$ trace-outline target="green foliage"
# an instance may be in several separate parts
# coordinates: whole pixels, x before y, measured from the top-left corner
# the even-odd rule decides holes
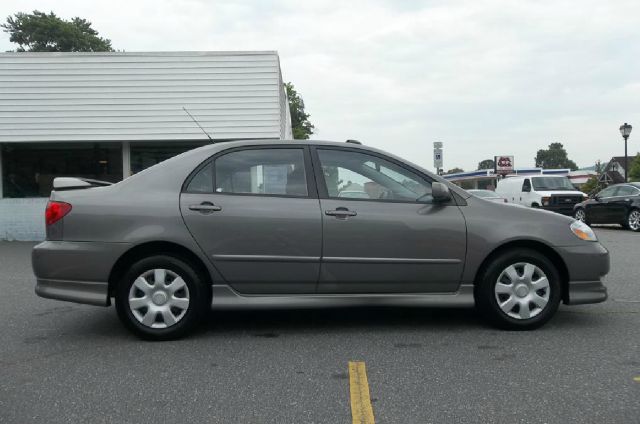
[[[568,155],[562,144],[557,142],[550,144],[548,149],[542,149],[538,150],[535,160],[535,166],[547,169],[557,169],[568,168],[573,171],[578,169],[577,164],[568,158]]]
[[[598,191],[599,191],[601,187],[599,185],[598,178],[597,176],[593,176],[589,178],[589,179],[586,183],[582,185],[581,190],[583,192],[589,195],[593,194]]]
[[[313,134],[314,126],[309,120],[310,115],[306,113],[303,99],[295,89],[294,85],[291,82],[285,83],[292,123],[293,139],[309,139],[309,136]]]
[[[495,169],[495,163],[493,159],[486,159],[479,162],[478,166],[478,170],[489,169]]]
[[[452,174],[464,172],[464,170],[458,167],[456,167],[454,168],[449,170],[444,174]]]
[[[48,14],[36,10],[32,14],[20,13],[8,17],[6,23],[0,25],[6,33],[10,34],[10,41],[19,45],[16,51],[21,52],[29,51],[38,52],[88,52],[113,51],[110,40],[98,36],[98,32],[91,28],[91,22],[77,17],[70,20],[65,20],[58,17],[52,12]]]
[[[629,180],[631,182],[640,182],[640,153],[639,153],[632,159],[630,159]]]

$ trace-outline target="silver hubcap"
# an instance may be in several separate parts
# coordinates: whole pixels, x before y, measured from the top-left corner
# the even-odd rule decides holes
[[[585,213],[582,209],[578,209],[580,210],[576,211],[575,216],[576,219],[583,222],[585,221]]]
[[[629,215],[628,223],[630,228],[635,231],[637,231],[640,227],[640,211],[634,210]]]
[[[497,280],[495,287],[495,297],[501,310],[510,317],[521,320],[533,318],[544,310],[548,303],[550,294],[550,287],[548,279],[542,270],[538,267],[532,264],[524,262],[520,262],[509,266],[501,272]]]
[[[144,325],[151,328],[167,328],[179,322],[187,312],[190,300],[188,287],[182,278],[173,271],[164,269],[154,269],[145,272],[136,279],[130,289],[128,300],[130,309],[135,318]]]

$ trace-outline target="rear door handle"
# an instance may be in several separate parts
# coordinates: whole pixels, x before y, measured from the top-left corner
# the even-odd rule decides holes
[[[189,210],[196,211],[204,213],[208,213],[216,211],[220,211],[223,209],[219,206],[217,206],[210,202],[204,202],[198,205],[192,205],[188,206]]]
[[[349,209],[343,208],[338,208],[335,210],[327,210],[326,209],[325,214],[329,216],[335,216],[339,218],[345,218],[351,216],[356,216],[358,212],[347,210]]]

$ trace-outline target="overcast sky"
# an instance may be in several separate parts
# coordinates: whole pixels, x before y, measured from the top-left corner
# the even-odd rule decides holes
[[[596,160],[624,154],[624,146],[617,127],[625,121],[638,127],[629,139],[630,152],[640,151],[640,2],[619,0],[533,1],[513,0],[427,1],[380,0],[264,1],[164,0],[54,1],[2,0],[0,18],[21,11],[53,11],[64,19],[78,16],[89,20],[102,36],[112,39],[113,48],[131,51],[220,50],[278,50],[285,81],[292,81],[303,97],[317,131],[314,138],[334,140],[353,138],[400,155],[431,169],[433,165],[433,141],[444,142],[444,168],[476,169],[479,160],[503,154],[515,155],[515,166],[533,166],[536,150],[556,141],[562,142],[578,166],[591,166]],[[15,49],[4,32],[0,36],[0,51]]]

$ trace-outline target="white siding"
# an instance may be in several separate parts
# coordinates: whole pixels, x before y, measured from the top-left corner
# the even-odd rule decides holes
[[[0,142],[115,141],[204,140],[205,136],[181,108],[186,108],[215,139],[268,138],[289,138],[291,133],[289,112],[283,88],[277,52],[162,52],[158,53],[0,53]]]
[[[0,240],[35,241],[40,241],[45,239],[45,230],[44,213],[48,198],[18,198],[16,199],[0,199]]]

